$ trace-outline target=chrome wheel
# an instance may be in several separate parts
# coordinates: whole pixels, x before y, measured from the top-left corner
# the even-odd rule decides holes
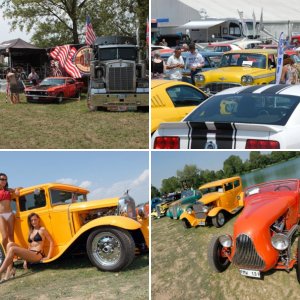
[[[113,234],[109,232],[102,232],[97,234],[94,238],[92,242],[92,254],[97,262],[102,265],[107,266],[112,266],[116,264],[117,264],[120,259],[121,255],[121,244],[119,239]]]

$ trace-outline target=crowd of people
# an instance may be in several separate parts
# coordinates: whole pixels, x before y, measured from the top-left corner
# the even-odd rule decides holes
[[[174,53],[169,57],[166,63],[164,61],[160,56],[159,50],[155,52],[151,65],[152,78],[162,78],[166,77],[166,73],[168,73],[168,78],[172,80],[182,80],[182,72],[184,68],[190,70],[192,84],[195,84],[194,77],[201,69],[204,65],[204,59],[200,53],[196,49],[195,44],[191,43],[190,45],[185,44],[184,43],[182,47],[178,46],[174,49]],[[182,56],[182,51],[188,52],[185,63]]]
[[[18,257],[24,260],[24,268],[27,269],[27,262],[35,263],[41,261],[46,260],[51,258],[53,254],[53,247],[54,243],[52,238],[47,229],[42,226],[40,218],[36,213],[31,213],[27,218],[29,230],[28,239],[28,248],[24,248],[18,245],[14,241],[14,229],[15,217],[11,207],[11,202],[14,197],[18,196],[20,188],[13,189],[9,188],[7,175],[4,173],[0,173],[0,231],[2,239],[2,245],[6,253],[5,258],[0,268],[0,282],[3,282],[15,276],[16,269],[13,266],[14,258]],[[49,243],[49,250],[47,254],[45,252],[45,242],[47,239]]]

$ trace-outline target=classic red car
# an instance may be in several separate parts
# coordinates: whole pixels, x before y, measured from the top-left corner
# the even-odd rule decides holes
[[[234,224],[234,231],[232,236],[228,235],[215,236],[211,241],[208,251],[208,261],[212,268],[217,272],[223,272],[232,263],[237,266],[240,270],[241,275],[252,277],[260,278],[264,272],[274,269],[282,269],[289,272],[295,265],[296,267],[298,280],[300,284],[300,238],[298,238],[298,245],[295,256],[292,254],[291,248],[299,228],[298,224],[300,216],[299,211],[300,207],[299,202],[299,197],[300,180],[296,179],[286,179],[282,180],[272,181],[252,186],[245,190],[245,208]]]
[[[55,101],[61,103],[64,99],[69,98],[79,98],[81,91],[83,87],[83,82],[79,82],[74,79],[70,77],[46,77],[40,84],[36,86],[28,87],[25,90],[25,95],[28,102],[42,102]]]

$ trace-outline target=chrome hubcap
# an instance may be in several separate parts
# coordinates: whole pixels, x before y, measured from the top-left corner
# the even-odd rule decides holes
[[[217,219],[218,217],[218,222],[221,226],[222,225],[225,223],[225,218],[223,214],[224,213],[219,213]]]
[[[107,266],[111,266],[116,264],[120,259],[121,255],[121,244],[119,239],[113,234],[109,232],[104,232],[97,234],[94,238],[92,244],[92,252],[94,257],[99,264]]]

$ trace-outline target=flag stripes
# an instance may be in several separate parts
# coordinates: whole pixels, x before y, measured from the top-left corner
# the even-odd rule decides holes
[[[76,78],[81,78],[82,76],[79,70],[72,61],[73,58],[76,52],[77,51],[75,47],[70,48],[70,45],[65,45],[61,46],[56,46],[54,50],[50,52],[50,56],[55,60],[58,60],[62,69],[66,69],[65,70],[71,77]]]
[[[91,23],[90,18],[91,17],[87,16],[86,23],[86,44],[88,45],[92,45],[94,42],[96,38],[96,36]]]

